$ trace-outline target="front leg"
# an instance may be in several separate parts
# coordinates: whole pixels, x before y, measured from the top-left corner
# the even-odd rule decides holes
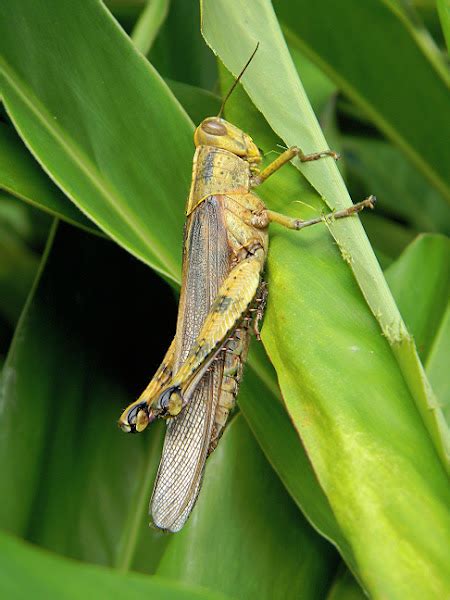
[[[294,145],[293,147],[289,148],[279,156],[276,160],[271,163],[257,175],[252,178],[251,187],[257,187],[269,177],[287,163],[295,157],[299,158],[301,162],[308,162],[327,157],[331,157],[338,161],[339,155],[335,152],[330,150],[309,154],[304,154],[301,149]]]

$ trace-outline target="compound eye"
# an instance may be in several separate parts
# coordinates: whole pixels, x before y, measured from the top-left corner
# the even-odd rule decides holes
[[[201,127],[203,131],[209,134],[221,136],[226,135],[227,131],[225,125],[224,125],[218,121],[214,120],[209,120],[211,121],[206,121],[202,123]]]

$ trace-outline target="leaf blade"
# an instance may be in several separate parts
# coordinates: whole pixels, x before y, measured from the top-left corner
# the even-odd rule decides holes
[[[303,237],[273,227],[268,263],[270,295],[262,338],[277,372],[285,403],[295,425],[301,435],[317,476],[343,534],[354,552],[359,576],[369,593],[402,598],[406,586],[411,597],[444,593],[450,583],[436,564],[444,565],[439,547],[427,534],[427,528],[417,523],[426,510],[432,530],[436,527],[435,518],[442,522],[442,545],[448,529],[448,516],[445,509],[447,490],[446,477],[403,378],[404,374],[416,396],[428,392],[420,363],[403,364],[401,371],[352,277],[323,231],[310,229]],[[243,84],[276,133],[289,143],[300,145],[306,152],[326,148],[323,144],[312,144],[313,139],[323,139],[289,66],[282,67],[284,44],[268,3],[259,1],[257,12],[253,4],[251,19],[239,4],[203,1],[203,31],[210,43],[232,71],[238,72],[257,38],[265,52],[256,57],[243,79]],[[353,269],[356,263],[358,281],[378,319],[377,307],[384,311],[380,318],[399,361],[418,360],[413,347],[397,349],[392,323],[401,323],[401,318],[361,230],[356,230],[357,220],[351,220],[334,233],[339,243],[357,253],[350,252]],[[345,193],[331,162],[323,161],[308,170],[306,166],[301,171],[330,205],[342,207]],[[295,205],[290,194],[284,199],[273,178],[272,195],[261,188],[261,194],[270,207],[303,218],[312,213]],[[410,564],[420,564],[429,560],[434,573],[426,581]],[[301,203],[314,205],[320,212],[320,204],[315,196],[299,185]],[[409,559],[398,549],[406,529],[411,537]],[[414,491],[420,489],[434,506],[429,514],[426,501],[421,507]],[[389,417],[399,429],[393,441]],[[404,505],[404,495],[412,494],[410,504]],[[425,414],[429,409],[421,396],[422,409]],[[438,447],[442,440],[434,432]],[[430,482],[428,467],[434,471]],[[385,510],[386,497],[391,510]],[[244,120],[237,125],[246,128]]]
[[[224,599],[225,597],[215,593],[193,588],[167,581],[159,577],[147,577],[136,574],[120,574],[108,569],[74,562],[43,551],[0,532],[0,544],[5,554],[0,567],[0,589],[7,598],[20,600],[31,593],[37,600],[46,598],[56,594],[59,598],[75,599],[92,594],[99,600],[111,598],[124,599],[139,599],[146,595],[159,600],[169,600],[175,597],[190,600]],[[66,584],[70,580],[70,587]]]
[[[261,44],[252,64],[252,69],[245,72],[242,82],[254,104],[261,110],[271,127],[289,146],[297,145],[307,153],[326,149],[326,142],[289,56],[271,5],[266,0],[258,0],[258,11],[246,6],[247,13],[239,13],[240,9],[238,3],[203,0],[202,25],[205,38],[232,72],[237,73],[254,46],[256,38]],[[349,264],[368,304],[390,344],[443,464],[450,470],[450,432],[437,402],[428,383],[413,342],[408,333],[362,227],[358,219],[345,219],[329,224],[329,228],[339,247],[343,257]],[[342,179],[332,159],[326,159],[310,163],[293,162],[331,208],[340,209],[350,206],[351,201]],[[227,21],[233,34],[233,44],[223,24]]]
[[[140,259],[147,262],[171,280],[179,278],[180,262],[167,251],[167,245],[173,245],[181,252],[182,202],[189,188],[192,123],[157,74],[137,51],[103,6],[95,0],[89,0],[81,11],[74,5],[48,4],[43,11],[27,0],[21,0],[7,16],[10,27],[2,32],[2,83],[5,105],[22,136],[40,162],[77,206],[112,237]],[[126,155],[117,153],[124,139],[128,142]],[[29,62],[26,48],[31,45],[33,49],[33,66]],[[80,29],[85,33],[85,44],[78,44]],[[144,160],[152,160],[152,170],[146,170]],[[172,176],[172,165],[177,165],[177,177]],[[15,44],[18,34],[23,41],[22,45]],[[56,17],[60,26],[56,29],[52,26]],[[93,52],[97,57],[96,61],[89,60]]]
[[[364,3],[349,0],[342,4],[329,5],[326,15],[321,15],[317,7],[305,1],[297,2],[293,8],[281,2],[275,2],[277,13],[291,31],[290,39],[299,43],[301,49],[311,57],[372,120],[414,163],[446,198],[450,199],[450,182],[448,172],[445,166],[448,162],[448,150],[443,142],[447,137],[443,130],[440,140],[430,139],[428,127],[440,132],[441,115],[445,113],[445,107],[448,101],[448,73],[443,65],[437,65],[430,59],[412,25],[401,11],[390,1],[370,0]],[[369,71],[370,77],[364,76]],[[370,21],[371,27],[366,26]]]

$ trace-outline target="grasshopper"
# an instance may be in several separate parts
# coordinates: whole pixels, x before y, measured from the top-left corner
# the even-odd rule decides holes
[[[297,147],[290,147],[264,169],[260,171],[261,153],[249,135],[221,117],[223,106],[255,54],[257,47],[225,98],[218,116],[205,118],[194,133],[195,152],[191,187],[186,208],[181,292],[175,337],[154,377],[139,398],[125,409],[118,422],[124,432],[141,432],[158,417],[167,418],[167,427],[162,455],[150,503],[150,509],[154,524],[159,528],[175,532],[182,528],[194,506],[200,489],[206,459],[216,446],[236,398],[252,330],[259,336],[258,324],[263,315],[266,293],[263,272],[268,250],[268,226],[272,221],[297,231],[323,221],[323,216],[304,221],[269,210],[253,190],[295,157],[304,162],[328,157],[337,158],[337,154],[329,150],[306,155]],[[349,208],[332,214],[333,219],[348,217],[367,207],[373,208],[375,197],[371,197]]]

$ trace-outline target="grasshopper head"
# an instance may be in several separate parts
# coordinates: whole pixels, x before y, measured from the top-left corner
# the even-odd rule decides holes
[[[261,161],[261,157],[260,152],[250,136],[237,127],[220,117],[207,117],[197,128],[194,135],[194,142],[196,146],[204,145],[207,146],[212,146],[224,149],[242,158],[247,161],[252,165]]]

